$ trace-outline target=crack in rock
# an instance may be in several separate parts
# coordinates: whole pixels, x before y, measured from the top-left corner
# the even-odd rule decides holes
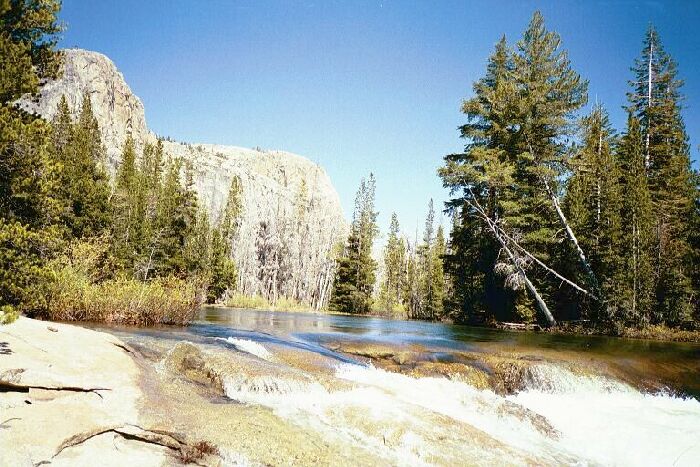
[[[28,393],[30,389],[35,389],[53,391],[83,392],[88,393],[93,393],[102,398],[104,397],[98,391],[111,391],[111,388],[103,388],[99,387],[95,388],[88,388],[68,386],[53,386],[31,385],[20,384],[7,381],[0,381],[0,393],[5,392],[13,392]]]
[[[185,442],[180,436],[173,433],[162,430],[143,428],[137,425],[130,424],[128,425],[114,425],[100,428],[90,431],[76,434],[68,438],[61,443],[50,460],[44,460],[33,465],[37,466],[48,464],[65,450],[72,447],[78,446],[96,437],[109,433],[113,433],[120,436],[125,439],[163,447],[182,456],[188,448],[197,448],[198,444],[192,445]],[[218,450],[208,452],[208,454],[218,454]],[[197,464],[193,459],[189,462]]]

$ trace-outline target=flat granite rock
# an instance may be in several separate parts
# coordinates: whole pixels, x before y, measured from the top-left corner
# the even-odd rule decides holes
[[[124,344],[111,335],[74,326],[39,321],[21,317],[14,323],[0,327],[0,341],[3,351],[0,355],[0,466],[36,465],[45,462],[61,465],[144,465],[161,465],[167,462],[166,452],[169,448],[124,437],[117,430],[140,432],[138,414],[138,402],[142,395],[138,382],[140,371]]]

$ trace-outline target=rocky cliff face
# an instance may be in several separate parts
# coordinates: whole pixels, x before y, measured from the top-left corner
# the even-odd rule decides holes
[[[233,246],[233,255],[239,271],[238,289],[245,294],[259,294],[273,300],[283,296],[300,300],[316,307],[322,306],[327,299],[333,272],[332,256],[335,244],[343,240],[346,228],[338,195],[325,171],[318,165],[300,156],[280,151],[266,151],[208,144],[193,145],[164,140],[165,152],[171,156],[186,159],[193,163],[196,187],[201,204],[208,209],[212,219],[216,222],[225,204],[232,178],[239,175],[243,186],[244,211],[239,231]],[[38,100],[21,102],[24,108],[50,119],[54,116],[61,96],[65,95],[73,111],[77,113],[84,95],[89,95],[106,146],[109,172],[114,174],[119,163],[122,148],[128,134],[132,135],[139,150],[145,144],[155,142],[157,137],[147,128],[143,104],[131,91],[124,78],[110,59],[99,53],[75,49],[66,50],[62,78],[44,85]]]

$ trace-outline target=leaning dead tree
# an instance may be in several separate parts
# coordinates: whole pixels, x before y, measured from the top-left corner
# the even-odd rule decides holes
[[[558,196],[552,188],[550,183],[546,176],[542,175],[541,179],[547,194],[558,217],[559,221],[567,236],[576,251],[580,263],[589,278],[590,283],[597,295],[599,290],[599,283],[595,274],[568,221],[561,207]],[[529,145],[530,154],[535,155],[531,145]]]
[[[515,271],[525,287],[532,296],[550,326],[555,326],[557,323],[546,303],[535,286],[529,278],[526,271],[527,266],[527,262],[524,258],[533,262],[549,273],[583,294],[597,300],[597,297],[589,291],[572,281],[568,279],[544,263],[528,251],[503,229],[497,219],[493,219],[483,208],[470,188],[471,198],[465,200],[467,203],[485,223],[491,232],[493,236],[501,246],[501,251],[504,252]]]
[[[597,278],[586,256],[577,239],[564,214],[556,194],[552,189],[547,179],[543,177],[543,182],[546,191],[558,216],[560,222],[577,253],[580,262],[589,279],[591,284],[596,292],[599,290],[599,284]]]
[[[502,249],[506,254],[528,291],[530,292],[547,321],[550,326],[555,326],[557,323],[545,302],[534,285],[527,276],[523,263],[516,256],[509,246],[509,243],[501,233],[501,229],[498,227],[497,222],[492,219],[485,211],[475,197],[472,192],[472,198],[467,200],[467,203],[475,210],[490,229],[494,237],[499,243]]]

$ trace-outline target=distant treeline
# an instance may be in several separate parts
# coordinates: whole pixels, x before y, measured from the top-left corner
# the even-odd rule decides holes
[[[384,255],[383,276],[375,288],[376,264],[371,257],[372,243],[377,235],[373,177],[361,186],[349,239],[339,265],[331,307],[344,311],[400,311],[410,317],[478,323],[507,320],[555,324],[559,321],[583,320],[599,328],[611,330],[655,324],[696,329],[700,320],[700,177],[691,169],[690,148],[681,112],[683,99],[676,63],[663,48],[657,31],[652,27],[647,31],[640,56],[634,62],[628,95],[628,125],[621,134],[611,127],[606,109],[599,103],[582,119],[577,114],[588,103],[588,82],[573,70],[558,34],[546,29],[542,15],[536,12],[521,39],[513,46],[502,37],[488,61],[485,75],[473,85],[473,96],[461,105],[468,122],[460,128],[466,144],[464,153],[447,155],[438,175],[454,197],[445,205],[454,222],[446,245],[440,229],[434,237],[430,211],[422,244],[412,246],[398,235],[398,221],[394,215]]]
[[[336,276],[329,306],[331,310],[353,313],[374,313],[412,319],[440,319],[445,315],[444,305],[448,286],[443,269],[443,258],[446,252],[444,233],[441,225],[435,230],[433,201],[430,201],[422,242],[411,241],[401,235],[398,217],[393,213],[386,244],[379,265],[373,257],[373,246],[379,231],[376,221],[377,213],[374,209],[376,180],[371,173],[367,180],[362,180],[356,198],[353,218],[347,243],[338,260]]]

